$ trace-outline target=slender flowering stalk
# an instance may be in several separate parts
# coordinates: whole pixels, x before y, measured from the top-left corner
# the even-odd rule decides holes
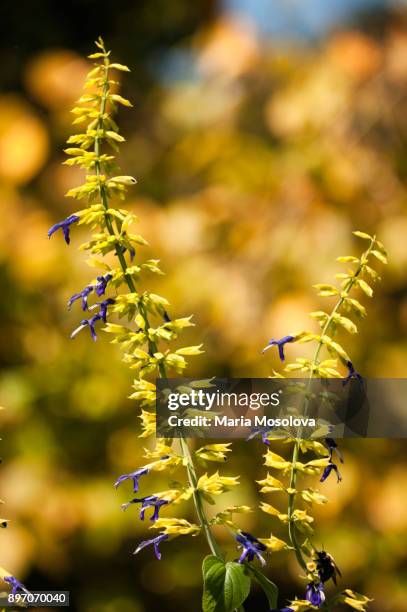
[[[150,379],[155,376],[166,378],[168,372],[181,374],[187,366],[186,357],[201,354],[201,345],[170,350],[169,346],[185,328],[192,326],[191,317],[171,319],[168,313],[169,304],[165,298],[142,289],[142,279],[145,273],[162,274],[158,260],[136,260],[139,250],[147,243],[143,237],[130,231],[132,224],[137,221],[135,214],[114,206],[116,199],[124,199],[128,188],[136,184],[135,177],[118,175],[113,153],[124,140],[113,117],[119,105],[131,107],[131,103],[116,92],[118,84],[112,75],[117,71],[128,72],[127,66],[110,62],[110,52],[105,50],[103,39],[96,41],[98,51],[88,57],[96,62],[88,76],[85,86],[86,91],[72,112],[75,116],[74,124],[86,124],[85,131],[70,137],[65,151],[69,157],[65,164],[78,166],[86,170],[86,178],[83,184],[68,191],[67,195],[77,200],[87,200],[87,206],[65,220],[50,227],[49,236],[62,229],[66,242],[70,242],[69,231],[73,223],[90,226],[94,233],[80,248],[90,254],[88,264],[103,271],[97,278],[70,298],[68,304],[69,309],[78,303],[82,310],[90,313],[70,335],[74,338],[87,327],[94,342],[101,328],[113,337],[112,342],[122,347],[125,361],[136,374],[133,384],[134,391],[130,397],[138,401],[141,407],[142,437],[148,437],[155,433],[155,385]],[[200,474],[196,463],[216,462],[224,463],[231,444],[214,444],[192,451],[182,438],[178,450],[172,441],[157,441],[154,449],[145,451],[146,464],[118,477],[114,487],[124,486],[127,481],[132,482],[134,493],[138,492],[155,472],[185,469],[187,482],[167,491],[139,496],[122,505],[123,511],[135,505],[140,507],[140,519],[144,521],[147,510],[151,510],[151,527],[160,530],[159,536],[142,541],[134,552],[138,553],[151,544],[157,558],[161,558],[159,544],[176,536],[204,534],[212,554],[222,561],[224,556],[212,532],[213,525],[225,525],[236,534],[241,533],[231,517],[233,513],[251,511],[246,507],[231,507],[209,520],[206,514],[205,502],[213,503],[213,497],[222,494],[238,484],[237,477],[223,476],[217,472]],[[198,525],[190,523],[185,519],[162,517],[167,508],[190,499],[194,502]],[[119,319],[126,318],[129,324],[123,325],[111,319],[112,315]],[[90,303],[95,296],[104,299]],[[248,553],[245,558],[252,560],[254,556]]]
[[[296,507],[300,501],[309,505],[326,503],[327,499],[317,489],[299,489],[299,477],[304,474],[320,474],[321,484],[334,473],[338,483],[343,479],[335,458],[343,463],[343,457],[335,440],[328,437],[323,442],[301,439],[302,428],[298,430],[296,438],[285,440],[294,443],[290,462],[269,449],[265,456],[265,465],[289,475],[288,486],[270,474],[260,483],[262,493],[285,491],[288,497],[287,512],[283,513],[269,503],[261,503],[262,511],[274,516],[287,525],[289,540],[299,565],[306,574],[307,583],[304,600],[293,600],[289,607],[295,612],[332,605],[337,602],[342,602],[357,610],[365,610],[369,598],[348,590],[338,595],[329,602],[325,603],[325,583],[331,579],[336,583],[336,576],[340,574],[332,557],[325,551],[317,551],[311,542],[313,517],[304,509]],[[366,309],[353,295],[354,289],[359,289],[370,298],[374,293],[367,280],[378,280],[379,276],[372,266],[374,259],[387,264],[386,252],[382,244],[373,236],[357,231],[355,235],[368,242],[368,247],[360,257],[348,256],[337,258],[340,262],[354,265],[347,273],[336,274],[341,283],[340,287],[328,284],[316,285],[320,297],[337,297],[331,312],[315,311],[309,315],[320,323],[321,333],[316,333],[305,331],[285,337],[279,341],[271,340],[266,349],[277,345],[281,362],[285,359],[283,348],[287,342],[315,342],[313,359],[297,358],[295,362],[286,364],[285,373],[297,372],[304,373],[309,377],[304,396],[304,416],[308,411],[312,379],[317,378],[343,378],[343,384],[347,385],[353,379],[363,386],[363,379],[344,349],[334,338],[337,331],[341,328],[352,334],[357,333],[357,327],[352,319],[352,315],[366,316]],[[300,461],[300,453],[314,453],[315,458],[306,462]],[[338,369],[338,360],[346,370],[345,377]],[[269,443],[273,439],[270,433],[267,437]],[[325,357],[321,356],[323,351],[329,354]]]
[[[85,203],[85,207],[52,226],[49,231],[50,238],[61,228],[65,242],[70,244],[72,225],[87,225],[92,231],[90,239],[79,247],[89,253],[88,265],[101,271],[96,278],[75,293],[68,301],[68,308],[79,308],[87,314],[70,336],[74,338],[88,327],[91,338],[96,342],[100,329],[110,334],[113,342],[122,348],[124,361],[135,374],[131,396],[141,407],[141,437],[146,438],[155,434],[155,414],[156,388],[153,377],[167,378],[167,374],[182,374],[187,365],[186,357],[201,354],[201,345],[172,349],[171,344],[188,327],[192,326],[191,317],[171,318],[167,299],[143,289],[144,274],[162,274],[158,260],[140,258],[139,252],[146,243],[145,239],[130,229],[137,220],[134,214],[115,205],[137,181],[134,177],[118,174],[114,153],[124,140],[113,117],[119,105],[131,108],[131,103],[116,92],[118,83],[113,77],[115,71],[128,72],[128,67],[110,61],[110,53],[100,38],[96,44],[99,50],[89,57],[96,62],[85,83],[86,91],[72,112],[76,116],[74,124],[85,124],[85,130],[69,138],[66,164],[78,166],[86,171],[85,183],[69,190],[68,196]],[[261,483],[263,492],[286,491],[289,500],[287,513],[281,512],[269,504],[263,503],[261,509],[288,525],[290,544],[273,536],[261,539],[238,528],[233,515],[253,511],[249,506],[230,506],[208,520],[205,503],[214,503],[214,498],[239,485],[239,478],[201,470],[214,462],[223,464],[231,450],[230,443],[207,444],[193,451],[182,437],[178,446],[172,440],[156,440],[154,448],[144,449],[145,464],[117,477],[114,487],[126,487],[128,480],[137,496],[122,505],[123,510],[138,510],[140,519],[148,521],[159,534],[140,542],[133,554],[151,547],[157,559],[161,559],[160,545],[182,535],[204,535],[211,553],[203,562],[204,591],[203,608],[205,612],[213,611],[213,598],[229,602],[224,612],[240,611],[250,589],[251,578],[256,579],[268,597],[270,609],[277,609],[277,588],[261,573],[259,566],[265,565],[265,554],[293,548],[307,579],[303,600],[294,600],[282,611],[299,612],[324,605],[324,583],[336,577],[336,566],[328,553],[310,548],[311,562],[305,561],[305,543],[299,544],[298,533],[312,534],[313,517],[297,505],[298,499],[308,503],[323,503],[327,500],[315,489],[298,490],[298,473],[313,474],[322,473],[322,482],[334,471],[340,478],[336,457],[340,457],[336,442],[328,437],[324,443],[302,440],[300,435],[294,440],[293,461],[286,461],[270,449],[271,438],[267,431],[259,430],[249,437],[259,435],[268,446],[266,465],[290,474],[289,487],[269,474]],[[343,307],[364,308],[348,294],[355,284],[366,292],[372,291],[361,274],[376,274],[366,263],[371,254],[382,260],[385,256],[381,244],[369,237],[371,245],[359,261],[359,270],[346,277],[341,291],[335,288],[320,290],[326,295],[339,295],[339,302],[331,313],[313,313],[323,327],[321,335],[303,332],[271,340],[265,349],[277,348],[281,360],[285,361],[285,351],[290,343],[317,341],[314,361],[300,360],[285,367],[287,371],[308,371],[311,376],[341,376],[333,359],[321,361],[319,357],[322,347],[336,354],[347,367],[346,385],[352,379],[360,377],[346,353],[329,335],[334,326],[341,325],[351,331],[355,327],[351,320],[338,312]],[[232,534],[239,556],[235,561],[226,562],[212,531],[214,525],[222,525]],[[145,493],[144,487],[151,482],[155,472],[171,472],[183,469],[183,479],[165,491]],[[194,503],[197,525],[183,518],[168,517],[167,513],[173,506],[190,500]],[[347,590],[338,601],[356,601],[361,611],[368,600]],[[299,461],[299,452],[316,452],[318,457],[305,463]],[[228,581],[231,575],[240,588],[230,596]]]

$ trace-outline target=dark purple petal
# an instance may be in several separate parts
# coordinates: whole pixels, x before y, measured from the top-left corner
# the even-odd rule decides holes
[[[98,304],[100,308],[100,314],[105,324],[107,321],[107,314],[108,306],[114,304],[116,299],[112,298],[107,298],[107,299],[103,301],[98,303]]]
[[[260,561],[262,565],[265,565],[265,561],[260,553],[266,551],[267,547],[264,545],[256,538],[247,532],[242,531],[237,534],[235,538],[238,543],[241,544],[242,552],[238,562],[243,563],[247,559],[249,562],[254,560],[255,557]]]
[[[310,602],[313,605],[320,607],[324,603],[325,599],[324,588],[322,583],[318,584],[313,583],[309,583],[306,588],[306,600]]]
[[[153,495],[142,498],[135,498],[128,502],[129,503],[122,504],[122,510],[126,510],[131,504],[139,503],[141,504],[140,513],[140,519],[143,520],[145,519],[145,511],[149,508],[153,508],[154,510],[150,520],[154,523],[159,517],[159,512],[162,506],[167,505],[170,501],[163,499],[161,499],[154,495]]]
[[[333,470],[336,474],[338,484],[341,480],[342,482],[342,477],[340,473],[337,465],[331,462],[325,467],[322,475],[319,482],[323,482],[328,478]]]
[[[285,344],[294,341],[294,336],[287,335],[289,336],[285,336],[279,340],[271,339],[263,351],[262,350],[263,353],[271,347],[274,346],[278,346],[279,356],[282,362],[285,360],[284,348]]]
[[[139,485],[139,481],[140,477],[149,473],[149,468],[143,467],[131,473],[122,475],[118,478],[114,485],[115,489],[124,481],[129,479],[133,481],[133,491],[138,492]]]
[[[57,230],[62,229],[65,240],[68,245],[70,242],[70,226],[74,223],[78,221],[80,217],[77,215],[71,215],[62,221],[55,224],[48,230],[48,237],[50,238]]]
[[[140,543],[136,549],[133,554],[137,554],[144,548],[150,545],[153,545],[156,558],[161,561],[161,554],[159,550],[159,545],[162,541],[167,540],[169,536],[166,534],[160,534],[160,535],[156,537],[149,540],[143,541]]]
[[[26,594],[30,594],[30,593],[23,584],[14,577],[10,575],[11,576],[6,576],[2,579],[11,585],[12,589],[11,594],[15,594],[20,590]]]
[[[82,310],[85,311],[88,309],[88,295],[93,291],[93,287],[94,286],[90,285],[86,287],[80,292],[75,294],[69,299],[68,304],[68,308],[70,309],[73,303],[77,300],[81,298],[82,300]]]
[[[108,283],[112,278],[112,274],[108,273],[103,276],[98,276],[97,278],[97,282],[95,286],[95,291],[98,297],[101,297],[105,292]]]
[[[261,437],[263,443],[267,445],[270,445],[270,441],[267,436],[270,432],[271,434],[272,429],[267,427],[255,427],[251,429],[251,433],[249,435],[246,439],[246,441],[250,441],[251,440],[257,436]]]
[[[344,380],[343,378],[342,385],[344,386],[353,378],[357,379],[362,387],[363,387],[363,382],[364,384],[363,378],[360,373],[356,371],[351,361],[347,361],[348,373],[348,374]]]
[[[325,438],[324,443],[327,448],[329,452],[329,458],[332,463],[332,460],[334,451],[337,455],[341,463],[344,463],[344,459],[342,453],[338,447],[338,445],[334,439],[332,438]]]

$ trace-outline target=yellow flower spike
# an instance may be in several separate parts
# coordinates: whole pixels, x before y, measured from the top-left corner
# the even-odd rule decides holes
[[[124,98],[120,95],[116,94],[111,94],[109,97],[109,99],[124,106],[129,107],[133,107],[132,103],[128,100]]]
[[[206,445],[198,449],[195,453],[198,458],[208,461],[219,462],[224,462],[227,458],[226,453],[231,452],[231,443],[226,443],[224,444],[216,444]]]
[[[327,449],[321,442],[308,439],[304,439],[299,442],[300,449],[302,453],[309,452],[313,452],[319,455],[326,456],[327,453]]]
[[[161,440],[157,440],[154,450],[151,450],[144,448],[144,457],[147,459],[157,459],[165,456],[174,454],[173,448],[165,443],[167,442]]]
[[[317,490],[309,488],[300,492],[299,494],[305,502],[311,505],[314,503],[319,504],[324,504],[328,501],[327,497],[322,494],[320,494]]]
[[[302,523],[306,523],[311,524],[314,520],[313,516],[308,515],[306,511],[304,510],[296,509],[293,514],[294,520],[299,522]]]
[[[260,538],[259,541],[267,547],[267,549],[273,552],[278,552],[283,550],[287,550],[292,548],[284,541],[272,535],[271,534],[270,538],[266,538],[264,539]]]
[[[224,511],[219,512],[211,519],[210,523],[216,525],[226,525],[232,528],[237,530],[239,529],[235,522],[232,519],[233,514],[236,513],[240,514],[251,513],[254,511],[251,507],[243,505],[241,506],[231,506],[227,507]]]
[[[119,184],[127,186],[131,186],[136,184],[138,182],[137,181],[134,177],[130,176],[117,176],[110,178],[107,182],[107,186],[109,187],[114,186]]]
[[[294,600],[290,602],[289,607],[293,612],[306,612],[310,610],[316,610],[320,609],[318,607],[311,604],[308,601],[304,600]]]
[[[335,598],[335,602],[342,603],[346,604],[355,610],[359,612],[365,612],[367,604],[373,601],[373,599],[355,592],[351,589],[347,589]]]
[[[219,475],[219,472],[215,472],[215,473],[208,477],[207,473],[200,477],[197,483],[197,490],[200,490],[210,495],[219,495],[229,490],[230,487],[235,486],[239,484],[238,477],[223,477]]]
[[[162,530],[164,534],[171,535],[198,535],[201,529],[198,525],[191,523],[185,519],[173,518],[160,518],[153,523],[150,528]]]
[[[154,493],[154,496],[161,500],[164,500],[170,503],[178,504],[183,501],[189,499],[192,495],[192,490],[188,489],[171,489],[160,492]]]
[[[168,469],[173,469],[179,466],[182,462],[182,458],[174,455],[172,456],[164,456],[164,458],[159,459],[148,464],[143,467],[147,468],[150,471],[155,471],[159,472],[164,471]]]
[[[288,519],[288,515],[280,512],[279,510],[267,503],[263,502],[261,502],[259,506],[262,511],[273,516],[276,516],[278,519],[284,523],[286,523]]]
[[[156,429],[156,415],[153,413],[143,410],[142,409],[140,417],[142,424],[142,428],[143,430],[139,437],[147,437],[154,434]]]
[[[125,65],[118,63],[111,63],[110,66],[111,69],[114,69],[125,72],[130,72],[130,69]]]
[[[263,493],[276,492],[284,490],[284,486],[282,482],[272,476],[268,473],[266,478],[262,480],[256,481],[261,487],[260,492]]]
[[[286,470],[291,468],[291,463],[275,453],[271,450],[267,450],[266,454],[264,455],[265,459],[265,466],[281,470]]]

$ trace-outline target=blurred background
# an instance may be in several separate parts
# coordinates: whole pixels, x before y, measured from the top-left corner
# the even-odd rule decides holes
[[[72,131],[70,109],[81,92],[94,39],[102,33],[116,60],[131,66],[131,75],[124,74],[122,93],[133,101],[136,109],[122,111],[118,120],[126,139],[120,158],[123,174],[134,174],[139,182],[127,204],[141,218],[140,230],[152,246],[145,252],[160,258],[166,274],[153,288],[170,299],[174,317],[193,313],[196,327],[186,335],[186,344],[204,342],[206,353],[191,364],[189,375],[268,376],[277,365],[277,354],[259,354],[267,341],[310,325],[306,313],[322,306],[310,285],[330,281],[338,270],[337,255],[358,252],[362,244],[350,234],[354,228],[376,233],[388,248],[390,261],[358,335],[343,338],[359,372],[372,377],[403,377],[407,375],[407,189],[407,7],[403,2],[324,0],[138,0],[75,0],[67,2],[8,0],[1,6],[0,71],[0,330],[0,393],[3,464],[0,471],[0,493],[10,525],[1,535],[0,562],[33,589],[71,590],[72,611],[99,612],[200,609],[200,561],[205,542],[185,537],[163,545],[163,560],[158,564],[150,549],[132,557],[137,542],[146,537],[146,526],[137,520],[135,508],[122,515],[119,504],[128,498],[131,489],[113,492],[114,478],[141,465],[142,444],[138,437],[138,407],[127,398],[132,376],[102,333],[95,346],[86,332],[71,341],[68,335],[82,317],[78,308],[66,311],[66,300],[95,276],[76,249],[84,235],[76,229],[69,249],[59,235],[47,240],[47,228],[73,211],[73,201],[63,198],[67,189],[81,182],[81,172],[62,165],[64,142]],[[343,442],[346,459],[341,486],[330,479],[323,485],[330,503],[318,511],[317,542],[331,552],[343,573],[342,583],[375,598],[371,611],[400,612],[407,610],[406,539],[407,478],[404,442],[395,440],[359,440]],[[258,503],[255,480],[264,476],[260,442],[237,443],[228,471],[243,478],[233,503]],[[270,576],[281,586],[282,598],[301,594],[302,584],[291,556],[281,552],[270,557]],[[258,536],[281,535],[271,517],[247,514],[241,525]],[[263,596],[255,591],[246,610],[266,610]],[[166,488],[165,479],[156,478],[153,490]]]

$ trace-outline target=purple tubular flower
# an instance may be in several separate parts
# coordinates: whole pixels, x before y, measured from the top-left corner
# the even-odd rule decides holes
[[[91,319],[83,319],[81,322],[80,326],[78,327],[72,332],[70,337],[73,338],[83,329],[87,326],[89,327],[90,331],[93,341],[97,341],[97,336],[94,325],[97,321],[102,319],[102,315],[100,313],[96,313]]]
[[[12,589],[11,594],[15,594],[20,590],[26,594],[30,594],[30,593],[23,584],[14,577],[10,575],[3,578],[3,580],[11,585]]]
[[[112,278],[112,274],[108,273],[107,274],[100,276],[97,277],[97,282],[95,286],[94,285],[95,292],[98,297],[100,297],[105,294],[106,287],[108,283]]]
[[[143,520],[145,519],[145,512],[148,507],[154,508],[154,512],[150,519],[154,523],[159,517],[159,511],[161,507],[168,504],[168,500],[161,499],[154,495],[152,495],[139,499],[135,498],[129,502],[122,505],[122,510],[126,510],[131,504],[137,503],[141,503],[140,514],[140,519]]]
[[[327,448],[329,452],[329,458],[331,463],[333,458],[333,453],[336,452],[341,463],[344,463],[344,459],[342,454],[338,447],[338,445],[334,439],[332,438],[325,438],[325,439],[324,443]]]
[[[68,304],[68,308],[70,309],[72,305],[76,300],[81,299],[82,301],[82,310],[85,311],[88,309],[88,298],[89,294],[93,291],[94,287],[90,285],[86,287],[80,292],[75,294],[69,299]]]
[[[121,475],[114,484],[114,487],[117,488],[120,484],[126,480],[131,479],[133,482],[133,490],[135,493],[138,492],[139,486],[139,481],[140,477],[149,473],[149,468],[143,467],[134,472],[127,474]]]
[[[256,538],[249,533],[242,531],[236,535],[236,541],[242,545],[238,548],[242,548],[242,553],[238,561],[239,563],[243,563],[245,560],[252,561],[256,558],[260,561],[263,566],[267,563],[266,562],[260,553],[267,550],[266,546],[264,545]]]
[[[284,349],[285,344],[294,341],[294,336],[293,336],[287,335],[289,336],[285,336],[279,340],[271,339],[267,345],[263,350],[263,353],[273,346],[278,346],[279,356],[282,362],[285,360]]]
[[[50,238],[57,230],[62,229],[65,241],[68,245],[70,242],[70,226],[74,223],[78,221],[80,217],[74,214],[68,217],[62,221],[55,224],[48,230],[48,237]]]
[[[323,482],[328,478],[333,470],[336,474],[338,483],[342,481],[342,477],[340,473],[337,465],[332,462],[330,462],[324,469],[323,473],[320,479],[320,482]]]
[[[362,387],[363,385],[363,378],[360,373],[357,372],[354,367],[352,362],[351,361],[347,361],[348,373],[348,375],[343,379],[342,384],[344,386],[353,378],[357,379]]]
[[[115,303],[115,299],[111,298],[107,298],[107,299],[97,304],[100,306],[100,314],[105,324],[107,321],[107,312],[108,306],[113,304]]]
[[[307,601],[308,601],[313,605],[319,607],[323,604],[325,600],[325,596],[323,583],[316,584],[314,583],[309,583],[306,588],[306,594],[305,596]]]
[[[144,541],[141,542],[136,549],[133,554],[136,554],[141,550],[146,547],[150,545],[153,545],[156,558],[161,561],[161,554],[158,547],[161,542],[166,540],[170,537],[167,534],[163,533],[152,539]]]
[[[253,439],[257,436],[260,436],[263,443],[270,446],[270,442],[267,436],[272,431],[270,428],[264,427],[255,427],[251,429],[251,433],[249,435],[246,439],[246,441],[249,441]]]

